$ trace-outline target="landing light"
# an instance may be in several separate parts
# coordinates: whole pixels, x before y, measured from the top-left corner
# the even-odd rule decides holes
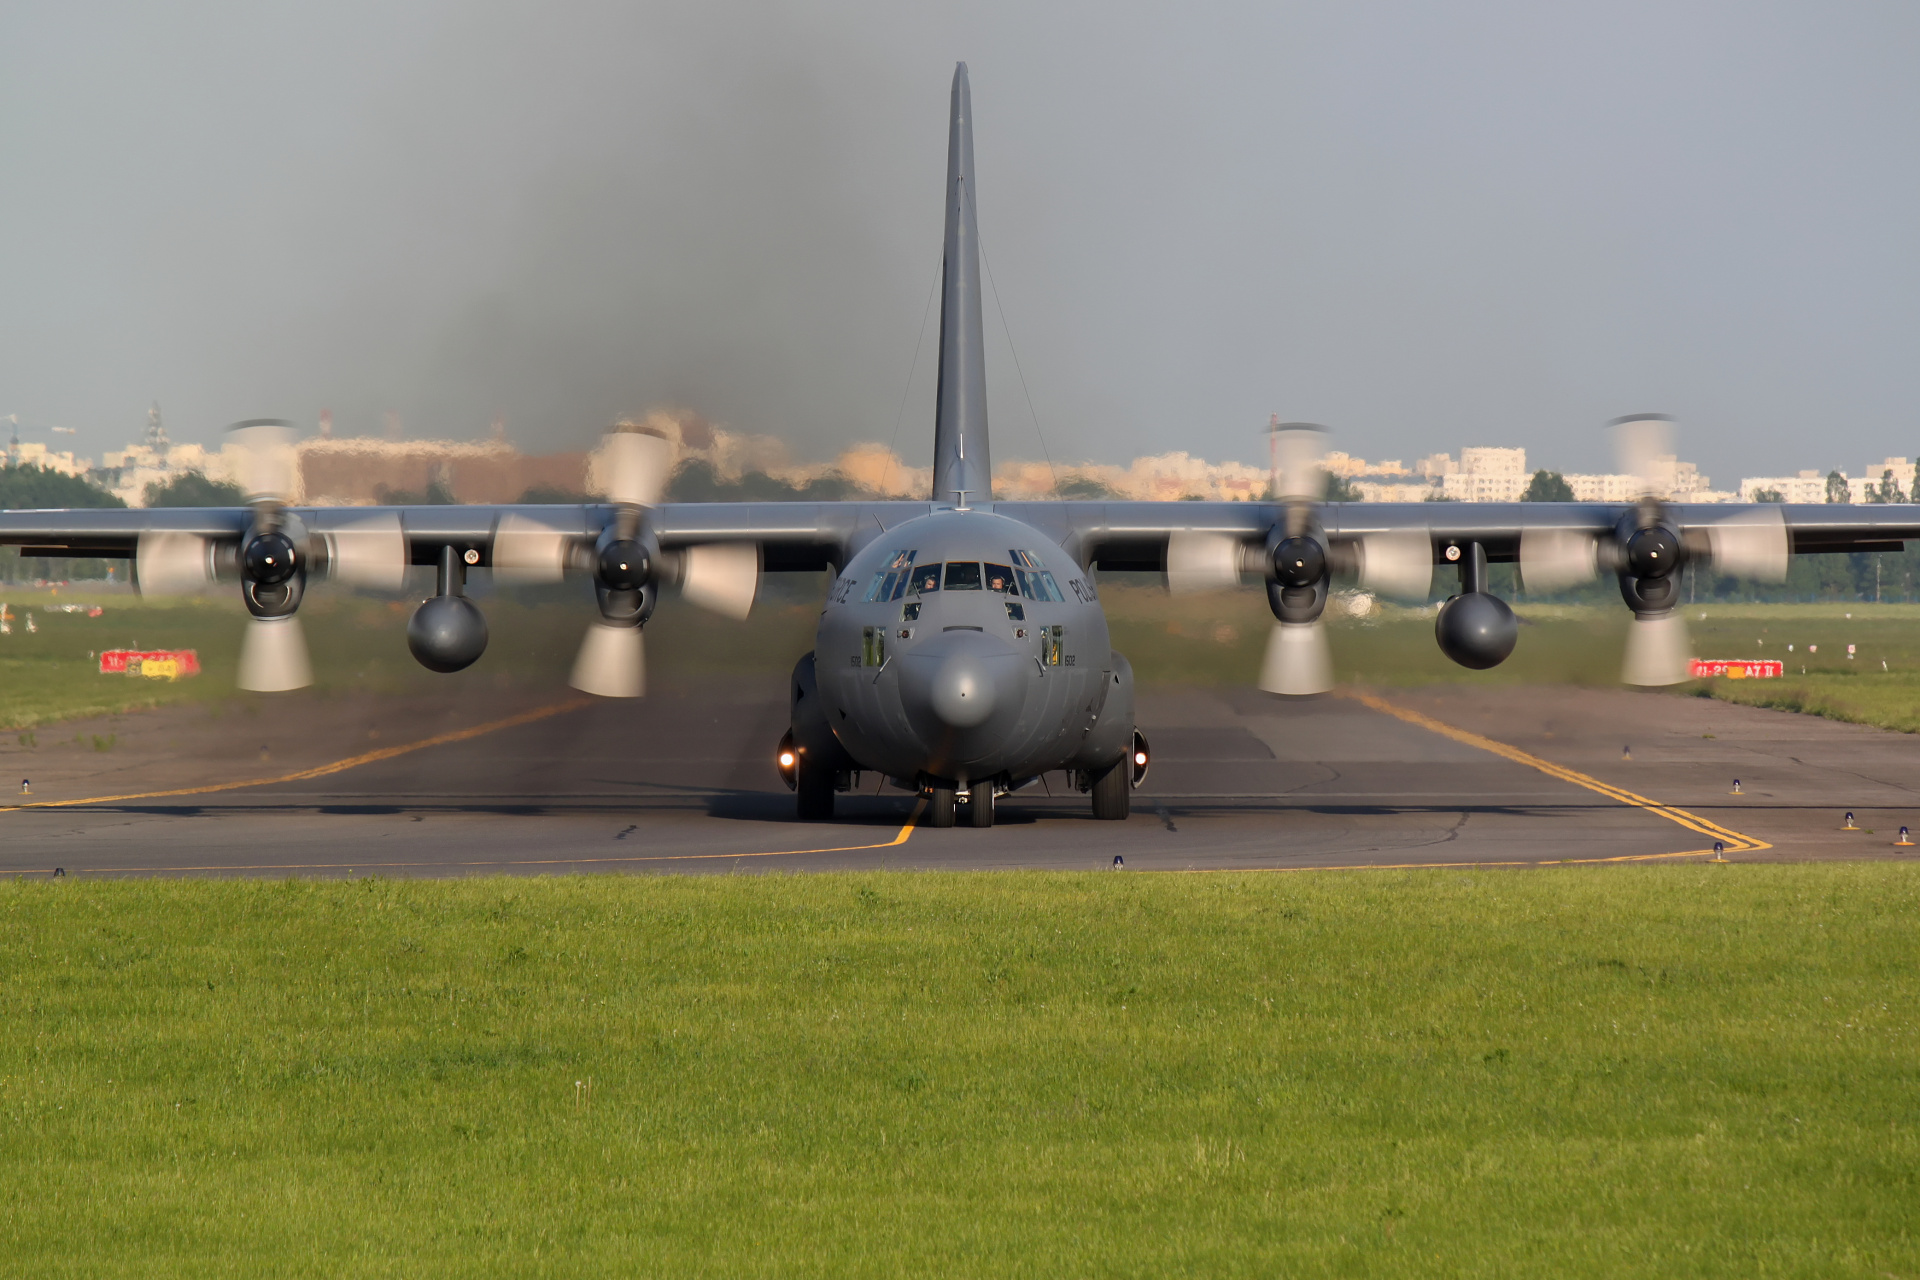
[[[779,756],[779,765],[783,768],[790,768],[795,764],[796,758],[793,752],[787,751],[782,751]]]
[[[1136,752],[1134,756],[1134,765],[1145,765],[1149,761],[1146,752]]]

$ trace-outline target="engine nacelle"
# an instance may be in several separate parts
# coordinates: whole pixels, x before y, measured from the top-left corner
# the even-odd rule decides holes
[[[1517,620],[1505,602],[1490,594],[1476,591],[1452,597],[1441,606],[1435,625],[1436,640],[1444,654],[1456,663],[1470,669],[1483,670],[1499,665],[1512,653],[1518,638]]]

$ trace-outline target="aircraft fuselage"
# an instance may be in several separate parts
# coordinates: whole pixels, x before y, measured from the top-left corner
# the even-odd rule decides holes
[[[819,705],[809,708],[797,672],[794,729],[818,714],[852,768],[878,771],[904,786],[1011,789],[1054,769],[1101,770],[1116,764],[1129,751],[1134,731],[1131,669],[1110,645],[1107,624],[1089,575],[1062,549],[1029,525],[983,510],[940,510],[895,526],[867,546],[838,574],[821,617],[812,664]]]

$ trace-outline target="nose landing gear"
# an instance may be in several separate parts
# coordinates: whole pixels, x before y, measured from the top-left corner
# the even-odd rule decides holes
[[[961,792],[955,787],[942,786],[936,783],[928,788],[922,825],[934,828],[952,828],[961,814],[960,801]],[[965,825],[975,828],[991,828],[995,820],[995,797],[993,785],[988,782],[974,782],[966,790]]]
[[[954,788],[935,786],[928,791],[928,804],[926,812],[926,825],[935,828],[951,828],[955,823],[957,800],[957,793]]]
[[[974,828],[988,828],[993,826],[995,818],[995,798],[992,785],[988,783],[975,783],[970,787],[968,805],[968,825]]]

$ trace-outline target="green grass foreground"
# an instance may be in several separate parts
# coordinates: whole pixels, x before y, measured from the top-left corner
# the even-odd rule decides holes
[[[13,882],[0,887],[0,1270],[9,1276],[860,1275],[1913,1275],[1920,1267],[1920,869],[1872,864],[1238,875],[960,875],[327,882]]]

